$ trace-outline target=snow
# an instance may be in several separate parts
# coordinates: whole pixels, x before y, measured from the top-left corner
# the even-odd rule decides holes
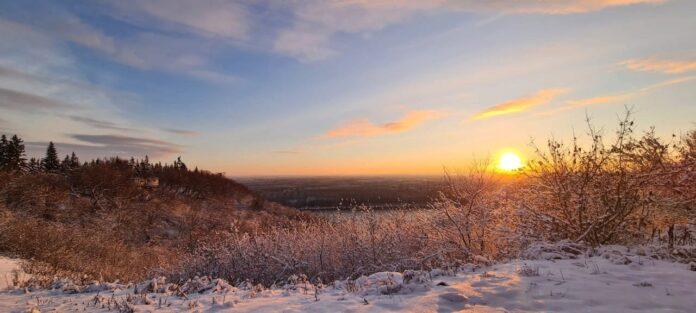
[[[82,289],[80,293],[67,293],[58,285],[55,290],[5,291],[0,293],[0,312],[26,312],[36,308],[44,312],[56,310],[63,312],[77,311],[100,312],[118,311],[116,307],[131,303],[135,312],[188,312],[192,311],[211,312],[452,312],[464,310],[468,312],[534,312],[543,311],[568,312],[696,312],[696,274],[688,264],[656,259],[645,255],[643,251],[616,246],[604,247],[588,253],[576,254],[577,247],[560,247],[566,254],[544,247],[536,247],[537,254],[530,252],[533,260],[514,260],[506,263],[483,267],[468,265],[454,272],[449,270],[385,272],[317,287],[298,279],[283,287],[264,289],[253,285],[233,287],[222,280],[203,278],[194,279],[178,287],[158,278],[137,285],[138,294],[134,294],[134,286],[112,285],[95,285]],[[17,263],[0,258],[0,269],[5,272]]]
[[[0,290],[5,290],[11,286],[12,286],[12,282],[16,272],[21,273],[20,269],[19,260],[17,259],[12,259],[0,256]]]

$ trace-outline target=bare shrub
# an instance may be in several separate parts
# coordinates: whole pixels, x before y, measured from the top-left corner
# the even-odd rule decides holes
[[[429,237],[430,225],[422,222],[428,219],[422,216],[431,212],[405,212],[401,211],[377,212],[365,208],[351,213],[340,213],[333,218],[311,223],[304,223],[291,229],[286,228],[274,229],[254,234],[235,232],[220,235],[200,245],[178,272],[173,274],[174,278],[190,277],[194,272],[227,279],[234,282],[249,280],[267,285],[286,280],[291,274],[304,274],[313,279],[328,281],[348,277],[355,277],[379,271],[400,271],[417,268],[430,268],[453,265],[455,260],[444,257],[437,241]]]
[[[36,218],[23,216],[19,217],[11,213],[6,212],[0,222],[0,246],[4,250],[23,258],[39,260],[51,266],[56,272],[63,270],[84,274],[84,279],[113,281],[119,279],[126,281],[133,281],[147,277],[148,271],[161,267],[169,254],[164,251],[142,247],[129,246],[103,230],[84,231],[85,229],[70,227],[62,224],[44,221]]]
[[[499,252],[498,248],[505,237],[503,233],[499,232],[500,228],[506,226],[501,224],[504,220],[501,216],[505,205],[501,196],[502,190],[502,184],[500,176],[493,171],[488,160],[476,162],[465,172],[455,174],[445,171],[445,188],[437,199],[433,202],[429,222],[432,226],[431,236],[437,239],[441,244],[440,248],[454,254],[456,258],[471,260],[473,256],[480,255],[495,256]]]
[[[613,140],[607,145],[603,135],[587,121],[589,145],[582,145],[576,136],[569,146],[553,139],[548,141],[546,151],[536,147],[537,159],[529,163],[525,172],[526,178],[516,200],[523,208],[518,226],[522,232],[533,233],[542,239],[554,241],[565,239],[588,242],[592,245],[643,241],[651,229],[684,220],[679,218],[675,208],[680,205],[693,206],[694,192],[690,184],[693,180],[694,172],[693,163],[688,161],[683,164],[677,160],[674,151],[650,130],[637,139],[634,133],[634,122],[631,118],[631,112],[627,110],[626,115],[621,119]],[[665,222],[661,224],[655,214],[660,214]]]

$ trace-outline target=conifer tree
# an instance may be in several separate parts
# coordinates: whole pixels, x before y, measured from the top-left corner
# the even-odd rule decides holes
[[[28,172],[33,173],[38,173],[42,171],[41,162],[37,159],[32,157],[29,161],[27,167]]]
[[[6,135],[3,134],[0,138],[0,170],[3,170],[7,166],[8,158],[7,152],[9,144]]]
[[[7,142],[5,149],[5,164],[4,169],[11,171],[20,171],[24,169],[26,165],[25,151],[25,147],[22,140],[16,135],[13,135],[9,142]]]
[[[54,172],[60,170],[60,163],[55,146],[53,142],[49,142],[47,149],[45,158],[42,160],[42,164],[45,171],[50,172]]]
[[[75,153],[74,151],[73,151],[70,157],[70,168],[73,169],[80,167],[80,163],[79,159]]]

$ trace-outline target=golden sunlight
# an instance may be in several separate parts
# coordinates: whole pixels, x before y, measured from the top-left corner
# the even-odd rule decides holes
[[[499,162],[498,164],[498,168],[503,171],[513,171],[523,167],[522,160],[516,153],[512,152],[506,152],[500,156]]]

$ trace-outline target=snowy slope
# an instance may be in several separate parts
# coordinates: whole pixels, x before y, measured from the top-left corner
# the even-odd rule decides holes
[[[570,312],[696,312],[696,272],[690,270],[688,265],[651,259],[635,255],[625,256],[619,251],[609,251],[593,257],[580,256],[575,259],[515,261],[503,264],[480,268],[471,267],[463,269],[454,276],[443,271],[395,273],[379,273],[350,282],[337,282],[316,292],[313,286],[308,284],[297,284],[283,289],[259,290],[232,287],[221,281],[196,280],[179,288],[189,290],[185,298],[170,293],[151,293],[134,295],[133,287],[109,285],[89,286],[90,290],[107,289],[102,291],[70,294],[60,290],[41,290],[28,293],[17,291],[0,293],[0,312],[25,312],[35,307],[43,311],[83,311],[114,312],[119,305],[124,306],[127,298],[136,312],[177,312],[181,311],[252,312],[452,312],[463,310],[470,312],[528,312],[547,311]],[[171,288],[161,281],[155,284],[141,284],[136,290],[162,290]]]

